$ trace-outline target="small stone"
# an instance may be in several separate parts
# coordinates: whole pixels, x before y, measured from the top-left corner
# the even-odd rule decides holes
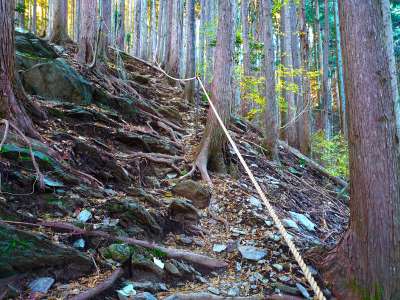
[[[296,222],[290,219],[284,219],[283,218],[282,223],[285,228],[292,228],[298,230],[299,230],[299,228]]]
[[[268,238],[273,241],[278,242],[282,239],[281,238],[279,234],[274,233],[274,234],[269,235],[269,236]]]
[[[136,295],[137,292],[136,291],[134,288],[133,284],[130,283],[125,286],[125,287],[120,290],[117,290],[117,292],[119,300],[127,300],[131,299],[131,297]]]
[[[227,296],[234,297],[235,297],[239,295],[240,291],[238,287],[233,287],[229,289],[227,294],[229,295]]]
[[[296,283],[296,286],[297,288],[303,296],[304,297],[307,299],[310,299],[311,298],[309,293],[306,288],[299,283]]]
[[[194,277],[200,282],[204,284],[207,284],[208,282],[208,280],[201,276],[197,275]]]
[[[77,218],[80,222],[84,223],[88,221],[88,220],[92,218],[92,213],[89,211],[85,209],[83,210],[78,214]]]
[[[129,245],[125,244],[112,244],[104,250],[104,254],[103,254],[105,258],[110,258],[113,260],[121,263],[127,260],[131,254],[131,248]]]
[[[139,293],[135,295],[134,296],[129,298],[129,300],[157,300],[157,298],[152,294],[148,292],[141,292],[143,293]]]
[[[169,173],[165,176],[169,179],[173,179],[177,177],[179,175],[175,172],[170,172],[172,173]]]
[[[248,200],[252,207],[254,207],[258,209],[261,209],[262,207],[261,201],[257,198],[253,196],[252,196],[248,198]]]
[[[291,212],[289,212],[292,219],[304,227],[309,231],[310,231],[314,232],[315,230],[316,225],[306,216],[305,215],[290,211]]]
[[[159,267],[160,269],[164,269],[165,264],[160,260],[158,258],[154,257],[153,256],[153,261],[155,265]]]
[[[272,267],[279,272],[282,272],[283,270],[283,266],[280,264],[273,264]]]
[[[238,241],[234,241],[230,240],[227,242],[227,246],[226,251],[229,253],[231,253],[235,251],[236,250],[237,250],[239,242]]]
[[[183,235],[179,236],[179,237],[178,241],[184,245],[191,245],[193,243],[193,239],[184,235]]]
[[[288,282],[292,279],[288,276],[284,275],[279,277],[278,276],[279,281],[284,282]]]
[[[221,294],[220,293],[220,290],[214,287],[208,287],[208,288],[207,290],[211,293],[217,295]]]
[[[85,248],[85,240],[83,239],[79,239],[77,240],[73,243],[73,247],[77,249],[81,249],[80,250]]]
[[[298,289],[290,286],[279,283],[273,283],[272,286],[276,288],[279,292],[278,293],[282,292],[282,293],[286,294],[297,295],[298,293]]]
[[[50,277],[42,277],[36,279],[29,284],[29,288],[34,292],[45,293],[48,291],[55,281],[55,279]]]
[[[183,275],[181,273],[175,265],[169,262],[166,262],[164,265],[166,271],[171,274],[175,276],[179,276],[179,277]]]
[[[200,247],[204,247],[205,246],[205,242],[199,239],[194,239],[195,246],[196,245]]]
[[[267,227],[272,227],[273,223],[272,221],[268,220],[266,220],[265,223]]]
[[[259,274],[261,273],[256,272],[252,274],[249,277],[249,282],[251,283],[255,283],[260,282],[264,279],[263,275]]]
[[[266,257],[267,253],[265,250],[261,249],[251,246],[239,246],[238,249],[241,254],[243,258],[253,261],[258,261]]]
[[[223,244],[214,244],[213,247],[213,251],[219,253],[223,252],[227,247],[227,245]]]
[[[236,271],[239,272],[241,271],[242,267],[240,263],[238,262],[236,262]]]

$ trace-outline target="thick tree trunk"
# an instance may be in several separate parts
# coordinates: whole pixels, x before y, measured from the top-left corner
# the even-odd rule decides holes
[[[102,62],[106,62],[108,59],[108,50],[110,37],[109,37],[111,30],[111,15],[112,5],[111,1],[107,0],[101,0],[100,3],[101,7],[100,11],[101,17],[101,22],[100,39],[99,44],[98,59],[100,63]]]
[[[51,30],[49,33],[49,41],[56,44],[64,44],[72,41],[68,35],[67,30],[68,0],[53,0],[52,7],[51,5],[52,11],[51,16],[52,14],[51,23],[52,21]]]
[[[242,32],[243,48],[243,75],[246,77],[251,76],[250,52],[249,26],[249,0],[242,0],[241,7]],[[248,99],[246,99],[246,95],[242,93],[241,106],[241,110],[240,114],[243,116],[246,116],[250,110],[250,104]]]
[[[147,0],[141,0],[140,22],[141,26],[141,31],[140,29],[141,35],[141,45],[140,56],[142,59],[147,60],[148,44],[148,19],[147,4]]]
[[[166,69],[167,73],[174,77],[179,77],[179,59],[178,36],[178,22],[179,4],[179,0],[170,0],[169,5],[169,23],[167,29],[171,33],[168,34],[167,45],[168,49],[166,59]],[[175,81],[170,81],[171,84],[175,84]]]
[[[262,0],[262,5],[261,9],[263,13],[262,17],[265,23],[263,37],[264,35],[264,42],[265,58],[264,62],[265,90],[266,107],[265,112],[265,146],[269,153],[268,152],[269,157],[277,161],[279,160],[278,151],[279,125],[279,116],[277,99],[276,95],[275,72],[275,59],[274,54],[273,33],[272,10],[272,0]]]
[[[384,28],[382,0],[344,0],[339,3],[342,36],[343,42],[343,60],[348,115],[350,156],[350,226],[340,244],[326,259],[325,266],[328,270],[326,278],[333,283],[334,292],[339,299],[400,299],[400,253],[399,249],[400,239],[400,203],[399,142],[396,136],[396,127],[394,103],[394,95],[391,84],[390,64],[387,41],[382,35]]]
[[[13,122],[23,132],[32,137],[39,137],[33,126],[32,121],[21,104],[16,97],[16,94],[14,90],[15,80],[15,65],[14,14],[15,3],[14,0],[0,0],[0,83],[0,119],[7,119]]]
[[[80,37],[81,19],[81,1],[83,0],[76,0],[75,13],[75,20],[74,29],[75,35],[74,33],[75,41],[80,41]]]
[[[332,105],[331,88],[329,78],[329,42],[330,38],[329,17],[329,7],[328,0],[325,0],[324,5],[324,17],[325,21],[324,28],[323,53],[323,94],[322,117],[322,121],[326,139],[329,139],[332,137]]]
[[[287,140],[289,145],[296,148],[297,144],[297,132],[295,124],[296,110],[295,96],[293,91],[288,88],[293,82],[293,77],[289,75],[285,77],[285,87],[284,92],[285,98],[287,102],[287,123],[283,125],[286,133]],[[293,70],[292,49],[292,41],[291,43],[292,35],[291,29],[290,8],[291,4],[289,3],[282,6],[281,19],[281,24],[283,36],[283,42],[282,47],[283,57],[282,62],[286,72],[290,72]]]
[[[187,38],[186,61],[186,72],[185,77],[187,78],[192,77],[196,75],[196,51],[195,44],[196,40],[195,31],[195,0],[188,0],[187,5]],[[195,82],[194,80],[186,83],[185,90],[185,97],[188,102],[194,103]]]
[[[35,0],[33,1],[32,16],[32,31],[36,36],[37,32],[37,0]]]
[[[335,17],[336,39],[336,47],[337,61],[338,85],[340,104],[340,111],[341,131],[344,136],[347,137],[347,129],[346,106],[346,100],[344,88],[343,73],[342,49],[341,41],[340,24],[338,6],[338,1],[340,0],[335,0],[334,4],[335,12]]]
[[[150,34],[149,43],[148,57],[150,61],[155,61],[156,51],[157,38],[156,13],[156,1],[154,0],[150,0],[151,2],[150,6],[151,8]]]
[[[159,3],[158,27],[157,38],[157,62],[161,63],[163,60],[164,49],[165,41],[165,28],[164,23],[166,16],[167,5],[166,0],[160,0]]]
[[[234,18],[233,14],[234,0],[219,1],[219,18],[217,35],[216,56],[214,72],[214,76],[211,87],[211,98],[222,120],[226,125],[229,120],[232,96],[233,60],[234,36],[235,36],[234,27]],[[200,171],[203,179],[210,184],[212,183],[207,171],[207,167],[218,172],[225,172],[225,166],[223,152],[226,146],[226,138],[211,108],[208,110],[207,123],[200,146],[200,150],[197,157],[196,164]]]
[[[118,12],[117,10],[118,15],[117,19],[116,28],[117,32],[116,33],[117,45],[120,50],[124,50],[125,42],[125,0],[118,0]]]
[[[206,24],[206,0],[200,0],[201,9],[200,16],[200,24],[199,45],[199,50],[198,59],[199,73],[200,77],[204,82],[205,78],[205,58],[204,60],[205,54],[205,48],[206,42],[205,38]]]
[[[81,4],[81,17],[80,36],[79,49],[77,55],[77,57],[80,62],[88,64],[92,62],[94,58],[94,52],[95,42],[97,30],[97,0],[84,0]]]
[[[299,149],[304,155],[309,156],[311,151],[311,139],[310,135],[311,129],[310,125],[311,117],[311,99],[310,82],[308,76],[305,74],[303,74],[302,79],[300,83],[302,87],[302,97],[299,97],[297,105],[298,109],[300,115],[297,122],[297,130],[299,142]],[[301,0],[299,8],[300,15],[299,20],[300,43],[301,53],[301,63],[303,72],[307,72],[309,69],[309,51],[308,32],[306,24],[305,11],[305,0]]]

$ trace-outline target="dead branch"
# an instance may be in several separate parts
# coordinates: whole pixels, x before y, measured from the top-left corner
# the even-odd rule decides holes
[[[122,268],[118,268],[104,281],[95,287],[88,290],[78,295],[71,298],[69,299],[72,300],[84,300],[91,299],[96,296],[104,292],[113,286],[116,281],[122,276],[124,272]]]

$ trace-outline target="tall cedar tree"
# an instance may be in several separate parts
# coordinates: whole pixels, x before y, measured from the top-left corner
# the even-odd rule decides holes
[[[52,17],[50,21],[52,24],[50,28],[49,37],[49,41],[56,44],[64,44],[72,41],[68,35],[67,30],[68,0],[54,0],[51,7],[52,11],[51,15]]]
[[[80,33],[80,37],[79,48],[77,56],[80,62],[88,64],[92,62],[94,58],[94,48],[97,30],[97,0],[85,0],[81,2],[81,12]]]
[[[391,87],[390,60],[387,42],[382,33],[384,29],[383,6],[388,4],[389,0],[341,0],[339,4],[341,26],[340,28],[343,41],[343,59],[347,105],[350,154],[350,227],[337,247],[326,260],[325,265],[327,269],[326,278],[333,283],[336,296],[340,299],[400,299],[400,250],[400,203],[399,142],[396,136],[396,122],[394,104],[394,93]]]
[[[230,116],[230,111],[232,95],[233,61],[234,37],[234,5],[233,0],[219,1],[219,17],[215,55],[214,77],[211,86],[211,98],[224,124],[228,124]],[[218,172],[226,172],[224,160],[224,152],[226,145],[226,138],[211,108],[208,110],[207,123],[201,143],[199,152],[196,161],[196,165],[199,169],[204,180],[211,184],[211,180],[206,167]]]
[[[32,122],[25,109],[16,96],[16,92],[21,89],[16,89],[15,51],[14,22],[14,12],[15,4],[14,0],[0,0],[0,83],[0,119],[7,119],[12,122],[28,135],[32,137],[39,137],[33,126]],[[19,93],[17,97],[25,101],[23,94],[24,93]]]

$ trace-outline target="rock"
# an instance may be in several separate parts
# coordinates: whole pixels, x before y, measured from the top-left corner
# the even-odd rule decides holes
[[[73,247],[77,249],[81,250],[85,248],[85,240],[81,238],[81,239],[76,240],[73,244]]]
[[[146,259],[142,258],[135,257],[132,261],[132,268],[133,270],[136,274],[137,279],[144,279],[154,281],[154,277],[158,279],[163,278],[164,274],[165,274],[164,270],[159,267],[153,263],[153,262]],[[145,275],[149,275],[150,279],[147,279]]]
[[[90,219],[92,218],[92,213],[89,211],[85,209],[83,210],[78,214],[77,218],[80,222],[85,223]]]
[[[220,295],[220,290],[218,288],[212,287],[208,287],[208,288],[207,290],[211,293],[216,295]]]
[[[191,223],[196,224],[198,221],[200,217],[199,211],[192,205],[191,201],[183,199],[174,199],[169,206],[168,210],[169,214],[169,217],[173,220],[183,224],[186,223]]]
[[[154,293],[156,293],[164,291],[168,291],[168,289],[164,283],[153,282],[149,281],[144,281],[146,282],[131,282],[136,290],[140,290],[147,291]]]
[[[112,244],[106,248],[103,252],[104,257],[113,259],[113,260],[121,263],[126,261],[130,256],[132,252],[132,248],[128,245],[124,244]]]
[[[164,269],[165,264],[160,260],[158,258],[154,257],[153,258],[153,263],[161,269]]]
[[[54,243],[49,240],[43,235],[18,230],[13,227],[0,224],[0,278],[11,276],[17,273],[25,273],[33,270],[38,271],[43,268],[63,269],[63,273],[58,277],[65,279],[72,279],[83,275],[91,271],[92,265],[92,260],[81,252],[73,248]]]
[[[294,229],[299,230],[299,228],[296,222],[290,219],[284,219],[283,218],[282,223],[285,228],[290,228]]]
[[[170,262],[167,262],[163,265],[165,266],[165,270],[172,275],[179,277],[183,276],[182,275],[181,273],[175,265]]]
[[[126,285],[126,286],[119,290],[117,290],[117,292],[119,300],[128,300],[133,299],[131,298],[137,294],[137,293],[135,289],[134,288],[133,284],[130,283]]]
[[[157,298],[152,294],[148,292],[142,292],[144,293],[139,293],[129,298],[131,300],[157,300]]]
[[[71,102],[78,104],[90,104],[92,100],[92,90],[91,83],[87,81],[80,75],[62,58],[58,58],[53,61],[36,65],[22,73],[21,79],[26,91],[31,94],[40,96],[44,98],[61,100]]]
[[[157,236],[161,234],[162,230],[160,226],[152,215],[139,203],[135,199],[131,197],[126,197],[120,201],[116,200],[112,200],[106,204],[108,210],[112,213],[118,214],[119,218],[124,221],[128,223],[133,223],[142,227],[145,231]]]
[[[279,277],[278,276],[278,280],[282,282],[288,282],[292,279],[288,276],[284,275]]]
[[[261,201],[257,198],[253,196],[252,196],[248,198],[248,202],[250,203],[252,207],[254,207],[258,209],[262,209],[262,205]]]
[[[201,276],[197,275],[195,277],[200,283],[207,284],[209,283],[207,279]]]
[[[307,299],[311,299],[310,295],[306,288],[302,285],[300,283],[296,283],[296,286],[298,290],[299,290],[303,297],[305,297]]]
[[[214,244],[213,247],[213,251],[219,253],[223,252],[225,249],[226,251],[227,245],[223,244]]]
[[[240,262],[236,262],[236,271],[239,272],[242,270],[242,264],[241,266]]]
[[[228,240],[227,243],[226,251],[229,253],[231,253],[237,250],[237,249],[239,245],[239,241]]]
[[[55,281],[55,279],[51,277],[40,277],[42,278],[38,278],[31,282],[29,285],[30,290],[34,292],[45,293],[48,291]]]
[[[272,283],[271,286],[277,289],[281,292],[285,294],[297,295],[298,294],[298,290],[297,288],[286,285],[279,283]]]
[[[283,270],[283,266],[280,264],[273,264],[272,267],[279,272],[282,272]]]
[[[191,245],[193,243],[193,239],[192,238],[185,235],[181,235],[179,236],[178,237],[178,241],[184,245]]]
[[[205,242],[202,240],[198,239],[194,239],[195,246],[196,245],[200,247],[204,247],[205,246]]]
[[[188,199],[192,201],[192,203],[196,208],[203,209],[208,207],[210,202],[211,196],[211,192],[208,186],[202,184],[198,182],[191,180],[186,180],[180,182],[173,187],[172,191],[175,195],[183,197]]]
[[[265,250],[261,249],[251,246],[239,246],[238,249],[241,254],[243,258],[253,261],[258,261],[266,257],[267,253]]]
[[[229,289],[227,295],[231,297],[234,297],[239,296],[240,291],[238,287],[233,287]]]
[[[316,225],[307,217],[305,215],[290,211],[291,212],[289,212],[292,219],[304,227],[309,231],[315,231],[315,229]]]
[[[249,277],[249,282],[251,283],[255,283],[262,282],[264,278],[259,272],[256,272],[252,274]]]

